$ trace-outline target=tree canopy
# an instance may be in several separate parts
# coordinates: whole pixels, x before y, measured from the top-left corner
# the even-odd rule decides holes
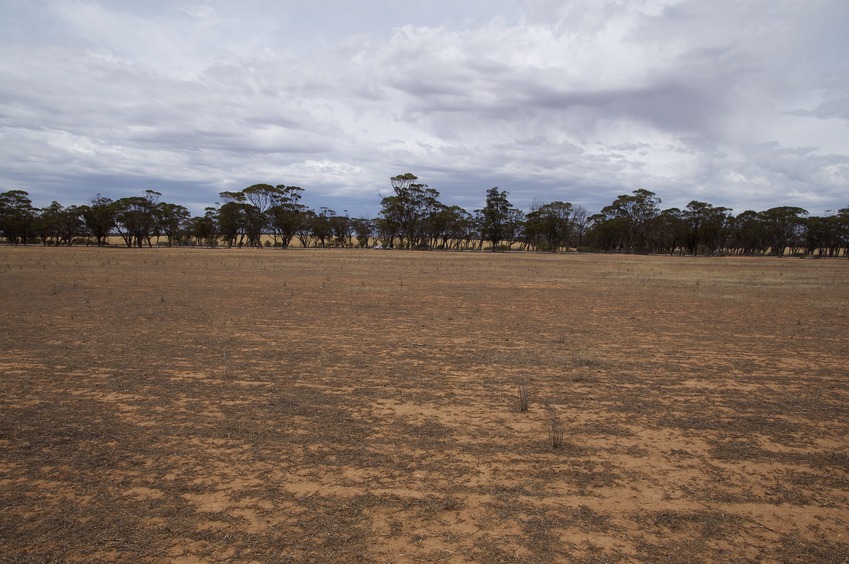
[[[849,245],[849,206],[822,216],[810,216],[806,209],[782,205],[762,211],[746,210],[736,215],[728,208],[693,199],[683,210],[677,208],[661,209],[661,200],[654,192],[641,188],[620,196],[593,215],[580,205],[565,201],[535,202],[527,213],[511,205],[508,192],[495,187],[484,191],[484,207],[473,212],[442,203],[440,191],[420,182],[417,176],[409,172],[390,177],[391,194],[381,197],[378,218],[352,218],[324,206],[315,211],[300,203],[304,189],[298,186],[262,183],[219,194],[222,203],[207,207],[201,216],[193,216],[184,205],[162,201],[162,194],[149,188],[138,195],[113,200],[99,194],[90,203],[66,206],[56,201],[41,209],[34,207],[26,190],[11,190],[0,194],[0,235],[11,245],[38,243],[46,245],[109,244],[109,236],[119,236],[127,247],[151,246],[155,244],[180,245],[276,247],[287,248],[295,239],[303,246],[330,247],[364,247],[376,245],[384,248],[462,250],[480,249],[499,250],[633,252],[703,255],[735,254],[783,256],[788,253],[822,256],[846,256]]]

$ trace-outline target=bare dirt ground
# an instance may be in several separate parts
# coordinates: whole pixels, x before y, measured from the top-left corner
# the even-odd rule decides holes
[[[849,260],[826,260],[395,252],[391,251],[46,249],[1,247],[0,269],[0,561],[537,562],[849,561]],[[563,421],[564,445],[553,449],[549,440],[549,414],[553,409]],[[529,411],[517,411],[519,383],[530,390]]]

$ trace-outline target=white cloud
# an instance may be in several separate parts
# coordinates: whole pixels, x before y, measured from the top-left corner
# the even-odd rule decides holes
[[[154,187],[169,201],[215,202],[219,191],[261,182],[301,184],[312,203],[327,198],[356,212],[375,214],[389,176],[410,170],[442,192],[446,201],[479,208],[487,188],[498,185],[520,206],[537,200],[569,200],[596,211],[617,196],[643,186],[660,194],[665,204],[682,206],[694,198],[734,208],[798,205],[815,211],[847,206],[849,87],[843,30],[849,28],[849,9],[841,1],[592,1],[503,0],[483,6],[470,0],[425,2],[369,0],[353,5],[334,1],[152,2],[42,0],[38,2],[7,1],[0,36],[0,189],[27,188],[37,202],[80,203],[97,192],[113,194],[105,179],[128,193]]]

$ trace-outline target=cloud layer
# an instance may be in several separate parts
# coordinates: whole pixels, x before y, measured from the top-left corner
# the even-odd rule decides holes
[[[332,1],[170,2],[3,0],[0,33],[0,190],[27,189],[37,205],[83,203],[99,192],[117,198],[151,188],[197,212],[217,201],[217,193],[263,182],[301,185],[308,204],[375,216],[389,176],[410,171],[441,192],[443,201],[473,209],[482,206],[485,190],[499,185],[520,208],[534,201],[566,200],[596,211],[619,195],[642,187],[658,193],[665,206],[682,207],[694,198],[740,211],[796,204],[814,213],[849,206],[849,74],[844,54],[849,51],[849,5],[839,0],[788,1],[493,1],[481,12],[480,2],[371,0],[352,4]]]

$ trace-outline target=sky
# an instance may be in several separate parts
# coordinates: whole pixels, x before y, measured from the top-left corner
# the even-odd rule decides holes
[[[621,195],[642,188],[656,193],[664,210],[698,200],[742,212],[797,205],[818,216],[849,205],[849,4],[844,0],[357,0],[136,1],[132,0],[0,0],[0,191],[25,189],[36,206],[84,204],[100,194],[115,199],[152,190],[198,214],[222,200],[218,194],[260,183],[302,186],[304,205],[376,218],[382,197],[391,193],[390,177],[410,171],[441,194],[440,201],[472,210],[483,207],[486,190],[497,186],[520,209],[556,200],[571,202],[595,213]]]

